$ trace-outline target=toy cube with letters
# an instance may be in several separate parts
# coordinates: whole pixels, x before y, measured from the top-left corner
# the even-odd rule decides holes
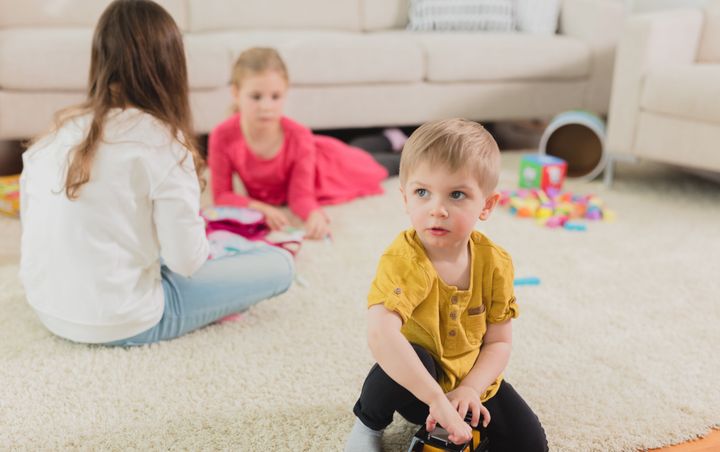
[[[519,177],[519,186],[522,188],[535,188],[547,191],[548,188],[560,190],[564,181],[567,169],[567,163],[562,159],[548,155],[542,154],[532,154],[523,156],[520,164]]]

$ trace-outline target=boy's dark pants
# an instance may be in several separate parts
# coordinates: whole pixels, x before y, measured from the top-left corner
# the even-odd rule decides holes
[[[536,415],[509,383],[502,381],[497,394],[483,404],[490,411],[491,421],[487,428],[487,433],[491,451],[530,452],[549,450],[545,433]],[[375,430],[382,430],[391,423],[395,410],[413,424],[424,424],[430,408],[389,377],[376,363],[370,371],[363,385],[361,394],[353,409],[355,415],[368,427]],[[439,369],[429,352],[413,343],[413,347],[428,371],[437,381]]]

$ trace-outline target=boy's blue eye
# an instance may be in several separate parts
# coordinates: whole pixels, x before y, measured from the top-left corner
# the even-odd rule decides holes
[[[420,188],[415,190],[416,195],[421,198],[426,196],[427,194],[427,190],[423,188]]]
[[[460,191],[452,191],[450,195],[451,199],[456,200],[460,200],[465,198],[466,196],[464,192]]]

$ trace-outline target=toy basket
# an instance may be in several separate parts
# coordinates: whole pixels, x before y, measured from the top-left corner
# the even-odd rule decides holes
[[[540,140],[539,153],[551,155],[567,161],[567,176],[573,178],[581,178],[587,180],[591,180],[601,173],[606,164],[605,141],[605,125],[602,119],[592,113],[581,110],[575,110],[562,113],[554,117],[545,130]]]

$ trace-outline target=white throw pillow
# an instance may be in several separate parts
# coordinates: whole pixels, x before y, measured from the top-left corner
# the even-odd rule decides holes
[[[513,31],[515,28],[513,10],[513,0],[411,0],[410,4],[408,29],[416,31],[429,31],[433,30],[452,31]]]
[[[558,21],[560,6],[560,0],[515,0],[516,25],[519,31],[526,33],[551,35],[555,34],[558,27]]]

